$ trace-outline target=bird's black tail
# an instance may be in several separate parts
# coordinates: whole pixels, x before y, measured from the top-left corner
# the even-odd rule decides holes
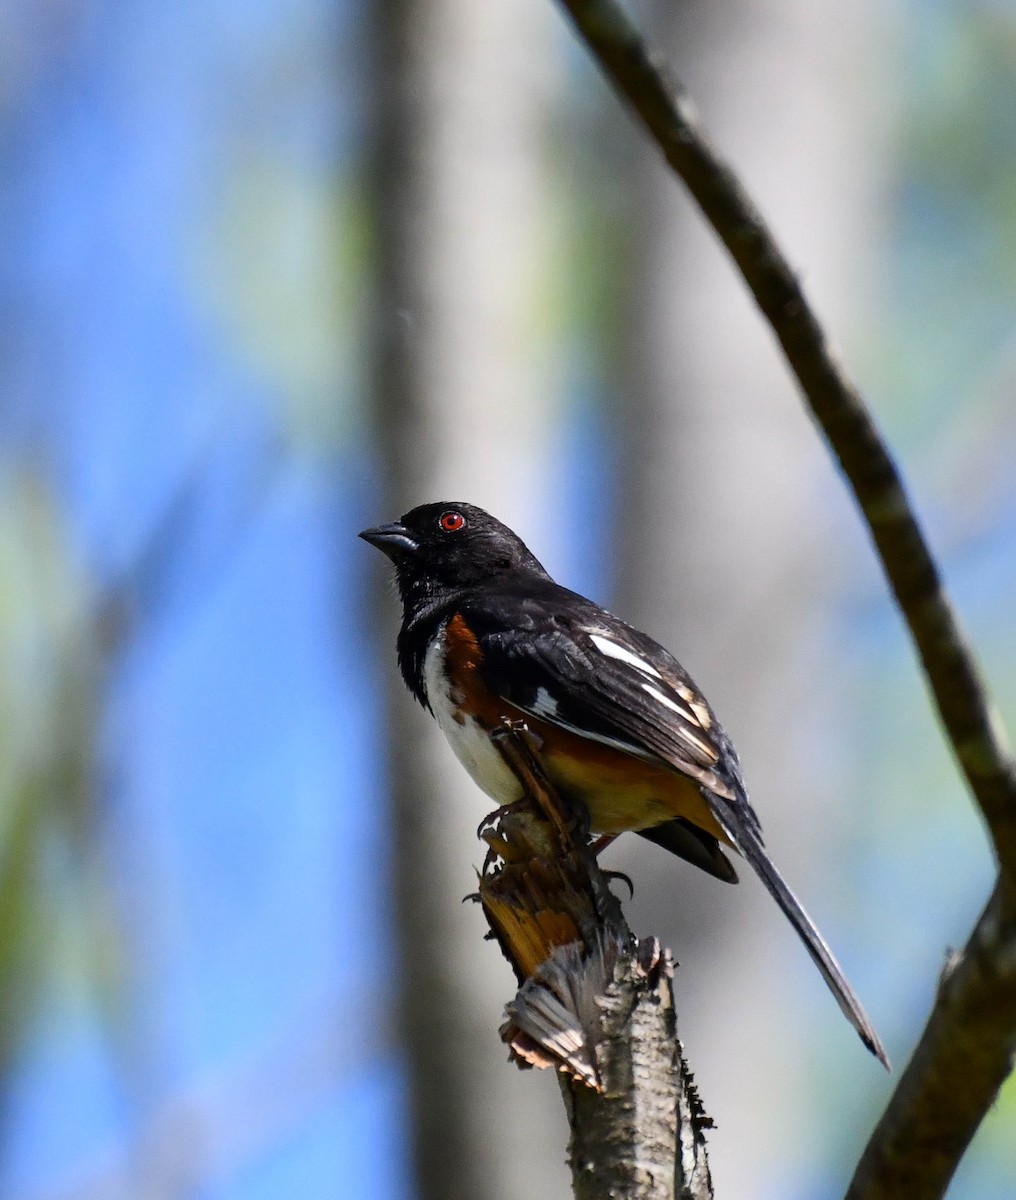
[[[886,1053],[872,1025],[832,953],[814,924],[769,858],[757,833],[739,820],[727,802],[722,800],[713,806],[715,813],[728,836],[754,870],[792,924],[836,999],[841,1009],[858,1033],[865,1045],[887,1070],[891,1069]]]

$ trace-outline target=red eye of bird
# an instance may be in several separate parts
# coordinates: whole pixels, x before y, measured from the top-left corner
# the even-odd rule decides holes
[[[456,511],[447,511],[439,517],[439,524],[443,531],[450,533],[456,532],[462,529],[466,523],[465,519],[462,514]]]

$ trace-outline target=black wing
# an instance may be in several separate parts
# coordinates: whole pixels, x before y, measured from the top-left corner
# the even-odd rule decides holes
[[[658,643],[578,595],[549,584],[544,596],[528,586],[524,595],[501,591],[495,596],[473,598],[461,607],[483,655],[482,675],[487,686],[520,709],[591,738],[616,746],[640,758],[670,766],[700,783],[705,790],[737,809],[744,824],[760,837],[759,821],[747,801],[736,752],[701,693],[677,661]]]
[[[609,743],[647,760],[661,762],[696,780],[716,820],[756,873],[791,922],[843,1011],[873,1054],[888,1067],[885,1051],[827,944],[770,859],[764,847],[759,820],[748,800],[736,752],[706,701],[682,667],[664,647],[587,600],[553,583],[526,579],[524,590],[499,589],[497,595],[475,596],[461,608],[480,645],[484,682],[497,694],[524,711],[598,741]]]

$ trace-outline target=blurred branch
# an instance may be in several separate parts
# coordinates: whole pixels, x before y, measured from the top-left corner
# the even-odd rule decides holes
[[[999,858],[1016,870],[1016,765],[1005,747],[987,695],[889,451],[859,395],[836,360],[792,270],[743,187],[701,134],[691,103],[680,84],[656,62],[615,0],[560,0],[613,85],[629,101],[726,246],[783,347],[786,357],[854,492],[873,537],[884,568],[917,647],[950,742],[989,825]]]
[[[865,1150],[847,1193],[847,1200],[920,1200],[942,1196],[963,1154],[1011,1069],[1016,1048],[1016,905],[1011,881],[1000,880],[964,951],[950,956],[940,980],[938,995],[923,1036]]]
[[[1016,769],[977,667],[956,618],[894,462],[858,392],[838,364],[790,266],[739,181],[703,137],[683,86],[654,58],[616,0],[560,0],[614,89],[629,103],[729,251],[780,342],[790,366],[855,495],[894,594],[910,630],[949,741],[988,826],[1000,867],[1000,882],[966,949],[957,956],[943,984],[923,1038],[865,1153],[850,1191],[851,1200],[905,1194],[912,1199],[941,1195],[962,1154],[1010,1069],[1016,1040],[1016,876]],[[932,1153],[925,1138],[932,1127],[938,1139]]]
[[[507,723],[500,732],[501,753],[522,784],[524,800],[501,811],[493,829],[483,835],[491,850],[479,887],[479,897],[492,930],[518,978],[521,990],[509,1005],[501,1035],[518,1065],[557,1069],[571,1132],[569,1157],[576,1200],[617,1194],[645,1200],[712,1200],[704,1134],[711,1124],[701,1105],[677,1035],[670,956],[653,937],[636,942],[587,842],[585,826],[552,789],[531,749],[525,725]]]
[[[122,1049],[131,1026],[119,1004],[125,994],[127,912],[118,904],[108,880],[105,805],[115,767],[102,747],[101,733],[118,670],[143,628],[156,618],[198,519],[213,465],[204,457],[186,473],[120,573],[102,582],[94,575],[74,576],[66,565],[72,558],[65,519],[42,465],[9,480],[0,473],[0,488],[14,488],[8,507],[32,566],[15,589],[6,573],[20,569],[20,563],[9,564],[0,540],[0,578],[11,598],[25,593],[38,640],[31,655],[13,653],[3,643],[26,638],[14,598],[0,623],[0,662],[29,661],[40,699],[8,667],[7,687],[21,685],[18,722],[7,720],[6,769],[0,796],[7,819],[0,823],[0,1096],[0,1130],[3,1126],[13,1067],[49,977],[58,938],[70,904],[89,942],[83,959],[107,1030]],[[228,530],[228,545],[216,545],[205,559],[217,580],[253,518],[264,508],[264,495],[276,476],[267,469],[274,455],[260,463]],[[54,844],[68,853],[59,866],[59,888],[51,877]],[[24,754],[12,753],[9,739],[23,727]]]
[[[555,71],[548,33],[555,15],[541,5],[467,0],[374,0],[366,6],[371,54],[365,72],[373,121],[368,202],[373,233],[370,391],[385,512],[400,513],[436,495],[468,495],[525,525],[527,512],[541,513],[546,489],[542,465],[551,443],[539,435],[556,382],[543,319],[534,314],[534,297],[549,277],[545,251],[546,220],[555,207],[539,130]],[[502,1006],[504,966],[482,941],[480,913],[459,904],[472,853],[460,832],[475,823],[476,788],[448,753],[440,731],[417,712],[393,668],[384,677],[389,726],[401,733],[389,741],[391,883],[398,948],[397,997],[407,1096],[406,1144],[418,1200],[525,1200],[565,1196],[570,1185],[559,1154],[565,1126],[553,1090],[503,1072],[495,1089],[489,1079],[502,1056],[486,1015]],[[392,603],[387,578],[372,602],[378,611]]]

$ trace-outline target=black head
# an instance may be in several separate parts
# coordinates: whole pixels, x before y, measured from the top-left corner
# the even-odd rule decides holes
[[[421,505],[404,515],[399,521],[363,531],[358,535],[385,553],[393,562],[403,603],[409,606],[452,592],[477,586],[498,576],[532,573],[547,577],[543,567],[513,531],[478,507],[464,503],[448,502]]]

